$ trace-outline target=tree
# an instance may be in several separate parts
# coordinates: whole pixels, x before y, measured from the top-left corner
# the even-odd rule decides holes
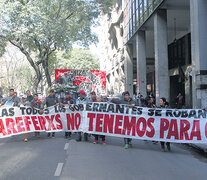
[[[96,23],[95,19],[97,18],[100,11],[105,12],[109,11],[111,3],[107,3],[113,1],[109,0],[102,1],[98,0],[29,0],[0,0],[0,21],[1,25],[0,30],[0,40],[3,41],[2,46],[7,44],[4,42],[9,42],[18,48],[26,57],[31,66],[34,70],[36,74],[36,79],[34,85],[36,90],[42,78],[41,65],[47,80],[48,86],[51,86],[51,79],[49,70],[50,56],[54,56],[54,52],[58,49],[67,50],[71,48],[73,43],[75,42],[85,46],[97,41],[96,35],[91,32],[91,25]],[[30,53],[35,53],[37,57],[32,58]]]
[[[100,64],[99,62],[94,55],[92,55],[90,51],[86,49],[81,49],[75,48],[68,52],[61,52],[61,51],[57,53],[57,61],[53,69],[55,68],[58,69],[76,69],[93,70],[99,70],[100,68]]]
[[[35,78],[34,74],[35,75],[34,71],[31,68],[26,60],[25,56],[20,52],[19,52],[17,48],[16,48],[10,44],[9,43],[5,49],[5,53],[4,54],[1,58],[1,73],[0,71],[1,77],[1,87],[4,92],[8,92],[8,89],[11,88],[16,88],[14,89],[22,93],[26,91],[25,90],[29,89],[33,86],[32,82],[33,82]]]

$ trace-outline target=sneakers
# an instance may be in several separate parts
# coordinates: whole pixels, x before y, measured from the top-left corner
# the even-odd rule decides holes
[[[103,143],[101,144],[106,145],[106,142],[104,141],[101,142]]]
[[[95,140],[94,139],[93,144],[97,144],[97,140]]]
[[[129,148],[129,144],[125,144],[124,148],[127,149]]]

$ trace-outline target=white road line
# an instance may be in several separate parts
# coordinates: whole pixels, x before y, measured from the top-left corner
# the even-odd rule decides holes
[[[64,163],[58,163],[58,165],[55,172],[54,176],[60,176]]]
[[[67,150],[69,146],[69,143],[66,143],[64,149],[65,150]]]

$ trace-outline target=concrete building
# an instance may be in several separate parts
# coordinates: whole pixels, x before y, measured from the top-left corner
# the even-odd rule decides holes
[[[125,74],[126,74],[125,88],[131,92],[131,93],[140,92],[145,96],[150,91],[155,94],[157,104],[160,98],[165,96],[173,108],[175,105],[175,100],[179,92],[184,96],[185,108],[196,108],[207,107],[207,50],[206,45],[207,39],[207,35],[206,31],[207,27],[207,23],[206,19],[207,15],[207,0],[124,0],[122,6],[124,9],[123,17],[124,25],[124,41],[125,49],[124,54],[126,66]]]
[[[101,52],[100,59],[100,66],[101,70],[103,70],[107,72],[107,92],[109,95],[116,94],[121,94],[125,89],[126,80],[125,69],[125,61],[124,46],[123,25],[123,11],[122,0],[117,0],[111,13],[100,17],[100,31],[99,38],[100,44],[99,48]]]

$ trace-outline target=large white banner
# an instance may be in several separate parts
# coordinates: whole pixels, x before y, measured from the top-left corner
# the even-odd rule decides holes
[[[62,131],[79,132],[86,132],[92,134],[97,134],[109,136],[124,137],[147,140],[162,141],[182,143],[207,143],[207,121],[206,116],[207,112],[205,110],[193,109],[158,109],[160,108],[153,109],[138,107],[131,108],[127,105],[120,105],[104,103],[87,103],[89,104],[84,104],[64,106],[55,106],[44,110],[44,114],[40,115],[39,110],[29,107],[20,107],[0,108],[0,137],[7,137],[13,135],[34,132],[58,132]]]

